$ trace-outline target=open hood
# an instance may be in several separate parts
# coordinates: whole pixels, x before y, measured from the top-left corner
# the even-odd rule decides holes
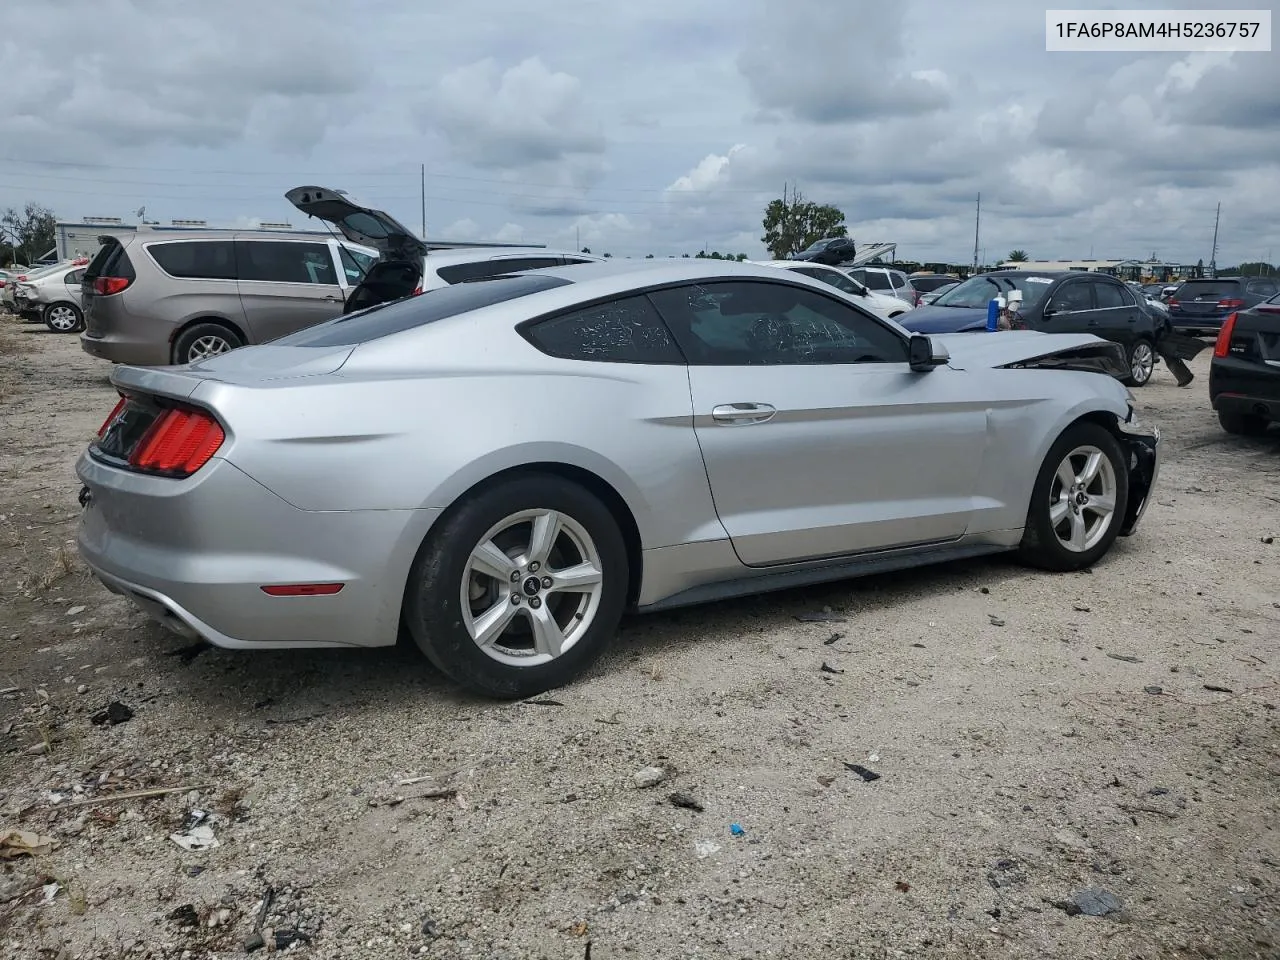
[[[291,189],[285,196],[302,213],[328,222],[336,226],[347,239],[377,249],[384,258],[402,260],[421,258],[427,254],[427,245],[403,225],[385,212],[367,207],[359,203],[342,191],[307,185]]]

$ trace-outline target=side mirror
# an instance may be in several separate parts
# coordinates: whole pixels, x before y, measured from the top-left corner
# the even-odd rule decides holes
[[[931,370],[935,367],[947,364],[950,359],[949,351],[942,345],[933,342],[929,336],[914,333],[909,339],[908,356],[910,369],[917,372],[925,372]]]

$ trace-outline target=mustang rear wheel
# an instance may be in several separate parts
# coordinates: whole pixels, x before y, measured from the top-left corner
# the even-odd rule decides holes
[[[1094,423],[1078,423],[1064,431],[1051,448],[1039,472],[1032,492],[1021,549],[1022,557],[1031,565],[1058,571],[1078,570],[1093,564],[1109,550],[1118,535],[1127,507],[1128,485],[1128,462],[1118,440],[1106,429]]]
[[[615,635],[625,602],[629,575],[626,546],[610,510],[583,487],[557,477],[538,475],[514,478],[473,495],[448,514],[424,544],[412,570],[406,594],[406,621],[410,634],[429,659],[450,678],[476,692],[497,698],[522,698],[566,684],[594,661]]]

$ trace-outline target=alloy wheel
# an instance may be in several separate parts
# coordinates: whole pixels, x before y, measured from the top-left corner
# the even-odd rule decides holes
[[[1091,444],[1074,448],[1060,463],[1050,486],[1049,505],[1050,526],[1064,548],[1077,553],[1086,552],[1099,543],[1113,523],[1117,501],[1118,487],[1115,466],[1103,451]]]
[[[461,605],[464,625],[473,642],[490,658],[511,666],[530,667],[550,662],[572,648],[587,632],[599,608],[603,591],[603,573],[599,550],[585,528],[568,514],[551,510],[528,510],[510,515],[489,529],[469,555],[461,585]]]
[[[187,353],[186,362],[192,363],[228,352],[232,349],[231,345],[225,338],[215,335],[208,335],[196,339],[191,345]]]
[[[1130,372],[1132,380],[1138,385],[1145,384],[1151,377],[1154,370],[1155,358],[1152,346],[1145,341],[1139,341],[1133,348],[1130,359]]]
[[[79,321],[75,311],[71,307],[64,305],[58,305],[50,309],[47,317],[49,326],[59,332],[69,332],[75,329]]]

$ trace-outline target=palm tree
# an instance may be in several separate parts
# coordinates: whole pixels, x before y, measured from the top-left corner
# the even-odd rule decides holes
[[[1008,262],[1027,262],[1029,257],[1026,251],[1021,249],[1014,249],[1009,254],[1007,258]]]

